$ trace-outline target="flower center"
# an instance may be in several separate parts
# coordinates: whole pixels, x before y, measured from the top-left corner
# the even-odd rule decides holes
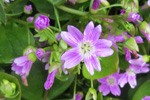
[[[112,85],[112,86],[116,84],[116,79],[113,77],[111,77],[107,79],[108,85]]]
[[[131,68],[130,67],[127,71],[127,75],[133,76],[134,74],[135,76],[135,71]]]
[[[79,44],[80,54],[84,56],[89,56],[93,53],[94,53],[95,50],[94,47],[91,42],[87,41],[88,42],[83,42]]]

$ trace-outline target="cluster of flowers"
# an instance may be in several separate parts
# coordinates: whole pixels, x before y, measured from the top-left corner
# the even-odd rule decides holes
[[[62,69],[65,71],[65,69],[70,69],[82,62],[86,65],[87,71],[91,74],[89,75],[94,75],[94,70],[101,71],[101,65],[99,60],[98,57],[106,57],[110,56],[115,52],[109,47],[114,46],[119,53],[119,50],[116,43],[117,42],[122,42],[124,43],[131,39],[133,41],[130,41],[136,44],[139,43],[143,43],[143,39],[139,36],[133,37],[129,35],[125,31],[120,35],[114,36],[116,35],[111,35],[111,31],[108,35],[107,38],[103,39],[102,31],[102,27],[100,24],[95,27],[94,28],[94,24],[91,20],[87,25],[84,31],[84,36],[80,31],[80,30],[73,26],[69,25],[68,24],[67,30],[69,31],[62,31],[60,34],[61,37],[69,46],[74,47],[67,51],[62,54],[61,58],[60,58],[63,63]],[[125,59],[129,62],[129,66],[124,73],[119,73],[119,71],[116,73],[106,77],[98,80],[101,84],[99,87],[99,92],[100,90],[103,94],[105,96],[111,92],[113,95],[118,96],[122,93],[119,87],[124,87],[128,82],[132,89],[133,87],[134,89],[137,84],[136,78],[136,74],[149,72],[149,67],[148,69],[149,64],[145,63],[149,61],[149,57],[146,55],[143,56],[139,54],[137,54],[138,49],[133,50],[130,46],[137,47],[133,45],[129,46],[129,45],[124,46],[125,55]],[[23,84],[27,86],[27,82],[26,78],[29,73],[30,70],[32,65],[36,60],[36,58],[43,62],[48,62],[45,66],[45,70],[49,70],[49,62],[51,51],[46,51],[46,52],[42,49],[35,49],[34,47],[30,47],[25,51],[24,56],[19,57],[14,59],[13,58],[14,62],[12,65],[12,69],[16,74],[20,74],[23,80]],[[130,12],[128,17],[125,21],[131,22],[138,26],[139,26],[140,30],[149,42],[150,42],[150,26],[145,22],[141,22],[139,21],[143,21],[142,17],[136,13],[134,13]],[[34,21],[34,25],[38,30],[42,30],[47,28],[49,25],[49,21],[50,21],[48,17],[44,15],[39,15]],[[54,82],[55,75],[57,74],[58,70],[59,69],[57,69],[49,73],[46,81],[44,85],[45,89],[47,90],[51,88]],[[92,7],[92,10],[96,10],[99,6],[100,2],[104,2],[107,0],[94,0]],[[26,13],[30,13],[32,9],[31,5],[25,7],[25,11]],[[33,17],[30,17],[27,21],[32,22],[33,21]],[[121,15],[122,15],[126,12],[123,8],[123,10],[121,10]],[[135,57],[135,59],[131,59],[131,52]],[[105,19],[108,21],[113,22],[113,20],[109,19]],[[111,25],[107,27],[111,30]],[[143,98],[142,100],[147,100]],[[101,39],[99,39],[101,35]],[[149,97],[144,97],[147,98]]]

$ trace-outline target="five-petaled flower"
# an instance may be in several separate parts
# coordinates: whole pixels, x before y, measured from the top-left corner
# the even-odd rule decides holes
[[[73,48],[67,51],[61,56],[61,60],[64,61],[64,68],[69,69],[74,67],[79,64],[83,59],[84,61],[84,62],[88,71],[91,75],[94,75],[94,69],[98,70],[96,71],[101,71],[101,65],[97,57],[97,56],[102,57],[106,57],[112,55],[114,51],[110,48],[112,46],[112,42],[108,40],[104,39],[99,39],[100,35],[101,35],[102,29],[101,25],[94,27],[94,23],[92,22],[93,21],[89,22],[84,31],[84,37],[83,35],[76,27],[68,25],[68,32],[64,31],[61,32],[61,36],[64,41],[69,45],[73,47]]]
[[[112,94],[116,96],[120,96],[121,92],[121,91],[118,85],[120,85],[118,83],[119,77],[120,77],[118,72],[114,74],[113,74],[101,79],[98,79],[98,80],[101,84],[99,87],[99,91],[101,91],[104,96],[105,96],[111,92]]]

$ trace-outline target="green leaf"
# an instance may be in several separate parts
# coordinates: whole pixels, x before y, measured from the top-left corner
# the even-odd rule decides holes
[[[28,46],[28,35],[29,29],[27,27],[23,26],[22,27],[18,26],[15,24],[7,23],[7,25],[5,26],[0,26],[0,32],[1,30],[0,37],[0,63],[6,63],[10,62],[10,60],[20,56],[23,54],[23,50]],[[31,45],[34,45],[34,39],[30,31],[29,35],[30,33],[30,37]]]
[[[67,81],[61,81],[57,79],[56,78],[52,87],[49,91],[48,96],[48,100],[52,100],[53,99],[65,91],[71,84],[74,80],[74,76],[72,76],[70,75]]]
[[[140,86],[135,93],[132,100],[142,100],[142,98],[146,97],[144,96],[149,96],[150,94],[150,80],[147,81]]]
[[[67,1],[65,0],[48,0],[49,2],[56,6],[58,6],[63,4]]]
[[[119,62],[117,50],[113,47],[112,48],[114,51],[113,55],[112,55],[108,57],[102,57],[100,61],[101,67],[101,71],[99,72],[95,70],[94,69],[94,74],[92,77],[90,74],[87,70],[85,66],[83,66],[82,71],[84,77],[88,79],[98,79],[103,78],[110,75],[111,74],[116,73],[118,70],[118,60]]]
[[[17,79],[13,76],[6,73],[4,73],[0,72],[0,82],[4,79],[8,80],[10,82],[14,83],[16,86],[16,90],[14,95],[16,95],[16,97],[14,98],[9,98],[11,99],[8,98],[4,100],[21,100],[21,88],[19,83]],[[18,94],[19,94],[19,95],[18,96]]]
[[[119,56],[119,68],[123,70],[126,70],[129,66],[129,62],[125,60],[125,56]]]
[[[5,25],[6,23],[6,17],[2,4],[0,2],[0,19]]]
[[[14,73],[12,74],[15,75],[17,77],[21,85],[22,91],[22,97],[26,99],[27,100],[43,100],[45,91],[44,86],[45,80],[46,82],[47,74],[48,72],[44,70],[45,63],[44,65],[42,62],[38,61],[36,61],[32,66],[29,76],[27,78],[28,82],[28,86],[26,87],[22,84],[22,80],[21,80],[20,76],[19,76]],[[62,93],[70,86],[74,79],[74,77],[72,76],[70,76],[67,81],[63,81],[63,82],[59,80],[56,77],[54,83],[52,87],[49,91],[48,94],[48,100],[51,100],[56,97]]]
[[[99,92],[97,98],[97,100],[103,100],[103,96],[101,92]]]

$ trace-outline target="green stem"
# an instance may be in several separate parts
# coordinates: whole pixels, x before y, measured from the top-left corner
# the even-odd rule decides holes
[[[60,32],[61,31],[61,27],[59,18],[59,14],[55,6],[53,6],[54,8],[54,10],[56,18],[57,24],[59,28]]]
[[[49,28],[55,31],[60,32],[61,32],[58,28],[51,26],[49,26]]]
[[[57,6],[57,8],[58,8],[69,13],[81,16],[87,16],[88,14],[89,13],[80,11],[70,8],[69,8],[65,6]]]
[[[48,92],[48,90],[45,90],[44,96],[44,100],[47,100]]]
[[[115,7],[122,7],[124,5],[119,4],[116,4],[112,5],[98,9],[98,11],[100,11],[104,9]]]
[[[27,28],[28,40],[28,45],[31,45],[31,38],[29,29]]]
[[[8,18],[9,20],[20,24],[27,25],[28,25],[27,22],[24,21],[19,19],[12,18]]]
[[[93,80],[91,78],[91,88],[93,88]]]
[[[74,93],[73,100],[76,100],[76,89],[77,79],[77,75],[75,75],[75,79],[74,88]]]

